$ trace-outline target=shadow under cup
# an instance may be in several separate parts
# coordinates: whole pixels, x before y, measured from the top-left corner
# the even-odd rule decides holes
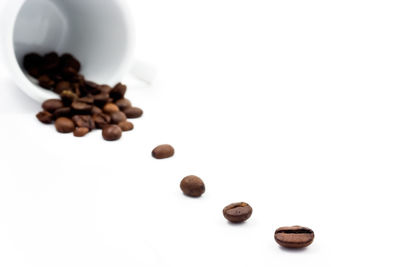
[[[54,97],[54,93],[43,89],[36,85],[32,79],[27,75],[22,65],[24,55],[31,52],[36,52],[42,54],[54,51],[61,53],[72,53],[82,64],[81,72],[88,80],[92,80],[98,83],[106,83],[112,85],[118,82],[128,70],[132,61],[133,41],[133,29],[130,18],[123,0],[25,0],[17,15],[13,31],[13,47],[16,59],[24,79],[29,81],[31,88],[20,88],[33,98],[39,101],[49,98]]]

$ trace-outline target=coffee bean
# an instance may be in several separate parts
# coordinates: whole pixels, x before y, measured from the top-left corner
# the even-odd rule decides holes
[[[109,95],[106,93],[101,93],[94,96],[94,104],[99,107],[103,107],[108,101],[109,99]]]
[[[130,107],[126,108],[122,111],[126,114],[127,118],[138,118],[142,116],[143,114],[143,110],[137,107]]]
[[[163,159],[171,157],[174,155],[174,149],[171,145],[165,144],[164,145],[160,145],[153,149],[152,154],[153,157],[157,159]]]
[[[56,110],[63,107],[63,104],[61,100],[57,99],[50,99],[43,102],[42,107],[44,110],[49,112],[52,113]]]
[[[46,111],[42,111],[40,112],[39,112],[36,116],[39,121],[45,124],[51,124],[52,122],[52,114]]]
[[[87,114],[91,112],[92,106],[92,105],[82,102],[81,103],[78,99],[77,101],[74,101],[71,105],[72,109],[78,114]]]
[[[111,92],[113,88],[108,85],[100,85],[99,88],[102,93],[110,94],[110,92]]]
[[[233,223],[241,223],[249,219],[252,214],[252,207],[248,204],[244,202],[240,202],[236,203],[233,203],[227,206],[223,209],[223,214],[225,218],[229,221]]]
[[[55,126],[57,131],[61,133],[70,133],[74,131],[75,127],[74,123],[71,119],[64,117],[59,117],[55,122]]]
[[[103,128],[102,133],[103,138],[108,141],[114,141],[120,139],[122,135],[122,130],[116,125],[108,125]]]
[[[102,129],[110,124],[111,120],[110,116],[107,114],[102,113],[98,113],[93,115],[93,119],[97,128],[100,129]]]
[[[26,55],[25,54],[23,61],[23,65],[25,69],[29,71],[30,70],[33,68],[37,69],[38,70],[41,66],[43,62],[43,57],[36,53],[30,53]]]
[[[58,68],[60,61],[60,59],[57,53],[53,52],[44,55],[43,60],[43,70],[47,72],[50,71],[52,71]]]
[[[314,234],[313,230],[310,229],[305,227],[299,226],[292,226],[290,227],[281,227],[276,230],[275,233],[274,237],[277,243],[281,246],[287,248],[303,248],[308,246],[312,243],[314,238]]]
[[[131,103],[128,99],[124,98],[123,99],[119,99],[115,104],[119,107],[120,110],[123,110],[127,108],[131,107]]]
[[[124,97],[125,94],[127,89],[127,86],[122,84],[123,83],[118,83],[118,84],[114,86],[110,93],[110,97],[114,99],[114,100],[118,100]]]
[[[82,97],[77,100],[80,102],[81,102],[92,105],[94,103],[94,99],[93,96],[89,95],[88,96]]]
[[[93,119],[92,120],[92,116],[88,115],[76,115],[72,117],[73,122],[74,122],[77,127],[87,128],[90,130],[94,129],[95,127],[95,123]]]
[[[74,57],[70,54],[66,53],[67,54],[63,54],[60,58],[61,66],[62,64],[63,68],[68,68],[73,69],[75,73],[78,73],[80,71],[81,65],[79,61]]]
[[[54,87],[55,83],[48,75],[42,75],[38,78],[38,82],[41,87],[47,89],[52,89]]]
[[[118,106],[112,103],[108,103],[103,107],[103,111],[108,114],[109,114],[119,111],[119,110]]]
[[[126,121],[125,121],[118,123],[118,125],[121,129],[123,131],[130,131],[134,129],[134,125],[130,122]]]
[[[82,137],[86,135],[89,131],[89,128],[83,127],[77,127],[74,131],[73,133],[75,137]]]
[[[205,187],[204,183],[199,177],[192,175],[188,176],[187,176],[181,181],[180,186],[181,189],[185,195],[193,197],[200,197],[205,191]]]
[[[72,89],[70,82],[66,81],[60,81],[62,82],[58,82],[55,87],[54,92],[58,94],[62,94],[64,90],[65,91],[71,91]]]
[[[53,115],[53,119],[56,119],[60,117],[70,117],[72,113],[72,111],[70,107],[63,107],[61,108],[60,108],[54,111]]]
[[[74,92],[70,91],[64,91],[60,94],[61,98],[61,99],[65,106],[69,106],[75,101],[79,98],[78,97]]]
[[[102,109],[98,108],[100,107],[94,106],[93,105],[91,112],[93,115],[97,114],[102,113]]]
[[[114,124],[118,124],[118,123],[126,121],[127,119],[126,115],[122,112],[120,111],[115,112],[111,113],[111,122]]]
[[[85,81],[84,85],[86,90],[90,93],[94,95],[101,93],[101,91],[99,87],[100,87],[97,83],[89,81]]]

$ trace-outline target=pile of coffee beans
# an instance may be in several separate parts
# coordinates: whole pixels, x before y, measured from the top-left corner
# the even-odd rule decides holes
[[[126,119],[140,118],[144,112],[139,108],[133,107],[131,103],[125,96],[127,89],[126,85],[119,83],[112,87],[108,85],[101,85],[91,81],[87,81],[83,75],[79,73],[81,68],[81,63],[73,56],[67,53],[60,56],[55,52],[51,52],[42,56],[36,53],[30,53],[24,56],[23,64],[28,74],[37,79],[38,85],[59,95],[59,99],[49,99],[42,104],[43,111],[39,112],[36,117],[40,121],[45,124],[50,124],[54,122],[56,130],[61,133],[72,133],[77,137],[82,137],[93,130],[97,129],[101,129],[103,138],[108,141],[114,141],[120,139],[123,131],[133,131],[134,125]]]

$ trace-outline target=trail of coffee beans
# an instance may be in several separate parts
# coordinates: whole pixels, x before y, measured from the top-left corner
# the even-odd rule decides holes
[[[131,102],[124,97],[128,87],[120,82],[112,87],[108,85],[101,85],[91,81],[86,80],[84,76],[80,74],[81,64],[75,57],[67,53],[60,56],[55,52],[51,52],[42,56],[36,53],[30,53],[24,56],[23,65],[29,75],[37,79],[38,85],[59,95],[60,99],[50,99],[45,101],[42,105],[43,111],[39,112],[36,116],[38,120],[45,124],[50,124],[54,122],[56,130],[61,133],[72,133],[77,137],[82,137],[96,129],[101,129],[104,140],[113,141],[120,139],[123,131],[130,131],[134,129],[134,125],[126,119],[140,118],[144,112],[139,108],[132,106]]]
[[[37,79],[38,85],[59,95],[61,99],[49,99],[42,103],[43,110],[36,115],[37,119],[46,125],[54,122],[56,130],[61,133],[72,133],[77,137],[82,137],[95,129],[101,129],[104,140],[113,141],[120,139],[123,131],[133,131],[134,125],[126,119],[140,118],[144,112],[139,108],[133,107],[125,95],[127,89],[126,85],[119,83],[112,87],[108,85],[101,85],[91,81],[87,81],[83,75],[79,74],[81,64],[72,54],[64,54],[60,56],[54,51],[43,56],[36,53],[27,54],[24,58],[23,64],[28,74]],[[275,231],[274,238],[279,245],[286,248],[297,249],[309,246],[314,241],[314,233],[311,229],[300,226],[292,226],[288,227],[280,227]],[[251,217],[253,210],[251,206],[244,202],[228,204],[223,210],[223,216],[231,223],[243,223]],[[179,186],[185,195],[196,198],[202,196],[205,192],[205,185],[202,179],[194,175],[184,177]],[[153,149],[152,156],[157,159],[164,159],[172,157],[175,151],[171,145],[163,144]]]

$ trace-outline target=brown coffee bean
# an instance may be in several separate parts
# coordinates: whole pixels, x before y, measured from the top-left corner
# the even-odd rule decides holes
[[[131,107],[131,103],[128,99],[124,98],[123,99],[119,99],[115,104],[119,107],[120,110],[123,110],[127,108]]]
[[[236,203],[233,203],[227,206],[223,209],[223,214],[225,218],[229,221],[233,223],[241,223],[249,219],[252,214],[252,207],[248,204],[244,202],[240,202]]]
[[[94,129],[95,127],[95,123],[92,117],[93,116],[87,115],[76,115],[72,117],[73,122],[74,122],[77,127],[87,128],[90,130]]]
[[[56,52],[52,52],[45,55],[44,54],[43,61],[43,70],[47,72],[50,71],[52,71],[58,68],[60,61],[60,59],[57,53]]]
[[[313,230],[310,229],[305,227],[299,226],[292,226],[290,227],[281,227],[276,230],[275,233],[274,237],[277,243],[281,246],[287,248],[303,248],[308,246],[313,242],[314,238],[314,234]]]
[[[114,86],[114,87],[110,92],[110,97],[114,99],[114,100],[118,100],[124,97],[125,94],[127,89],[127,86],[122,84],[123,83],[118,83],[118,84]]]
[[[180,186],[181,189],[185,195],[193,197],[200,197],[205,191],[205,187],[204,183],[199,177],[192,175],[188,176],[187,176],[181,181]]]
[[[74,131],[75,127],[74,123],[71,119],[64,117],[59,117],[55,122],[55,126],[57,131],[61,133],[70,133]]]
[[[119,111],[119,110],[118,106],[112,103],[108,103],[103,107],[103,111],[108,114],[109,114]]]
[[[143,110],[137,107],[130,107],[126,108],[122,111],[126,114],[127,118],[138,118],[142,116],[143,114]]]
[[[120,139],[122,135],[122,130],[116,125],[109,125],[105,127],[104,127],[102,131],[102,135],[105,140],[110,141],[114,141]]]
[[[164,145],[160,145],[153,149],[152,154],[153,157],[157,159],[163,159],[171,157],[174,155],[174,149],[171,145],[165,144]]]
[[[83,127],[77,127],[74,131],[73,133],[75,137],[82,137],[86,135],[89,131],[89,128]]]
[[[93,96],[89,95],[87,95],[87,96],[79,98],[78,101],[81,102],[92,105],[94,103],[94,99]]]
[[[81,65],[79,61],[73,56],[71,54],[65,53],[67,54],[63,54],[60,58],[60,62],[64,69],[65,68],[69,68],[73,69],[75,73],[78,73],[80,71]]]
[[[38,79],[39,86],[41,86],[43,88],[48,89],[52,89],[54,87],[55,83],[48,75],[41,75]]]
[[[63,104],[61,100],[57,99],[50,99],[43,102],[42,107],[44,110],[49,112],[52,113],[56,110],[63,107]]]
[[[65,91],[71,91],[72,89],[70,82],[66,81],[61,81],[57,83],[55,87],[54,92],[58,94],[62,94],[64,90]]]
[[[79,98],[78,97],[74,92],[70,91],[64,91],[60,94],[61,98],[61,99],[65,106],[69,106],[75,101]]]
[[[103,107],[108,101],[109,99],[109,95],[106,93],[101,93],[94,96],[94,104],[99,107]]]
[[[72,109],[78,114],[89,114],[91,112],[92,106],[92,105],[82,102],[81,103],[78,99],[71,104]]]
[[[99,114],[94,114],[93,117],[94,123],[95,121],[96,128],[101,129],[102,129],[107,126],[111,123],[111,119],[109,115],[107,114],[101,113],[97,113]]]
[[[111,92],[113,88],[108,85],[103,85],[105,84],[101,85],[100,84],[99,88],[102,93],[110,94],[110,92]]]
[[[25,54],[23,61],[23,65],[25,69],[29,71],[30,70],[33,68],[37,69],[38,70],[41,66],[43,63],[43,57],[36,53],[30,53],[26,55]]]
[[[118,125],[122,130],[123,131],[130,131],[134,129],[134,125],[131,122],[125,121],[118,123]]]
[[[85,81],[84,84],[85,90],[90,93],[94,95],[101,93],[101,91],[98,84],[94,82],[90,81]]]
[[[91,112],[93,115],[97,114],[102,113],[102,109],[98,108],[100,107],[94,106],[93,105]]]
[[[54,111],[53,115],[53,119],[56,119],[60,117],[70,117],[72,113],[72,111],[70,107],[63,107],[61,108],[60,108]]]
[[[42,111],[40,112],[36,115],[36,116],[39,121],[45,124],[51,124],[52,122],[52,116],[53,118],[52,114],[46,111]]]
[[[111,122],[114,124],[118,124],[118,123],[126,121],[127,119],[126,115],[122,112],[120,111],[115,112],[111,113]]]

